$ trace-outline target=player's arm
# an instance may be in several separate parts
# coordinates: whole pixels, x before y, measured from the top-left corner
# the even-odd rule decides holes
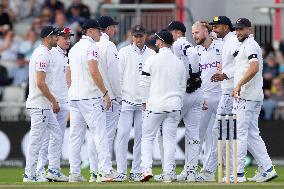
[[[149,95],[149,91],[151,82],[151,78],[150,59],[151,58],[147,59],[144,66],[142,70],[142,72],[140,76],[139,87],[140,94],[144,108],[146,107],[146,103],[148,99]]]
[[[119,51],[118,56],[118,60],[119,58],[118,65],[119,75],[120,89],[123,85],[124,77],[125,68],[125,64],[126,64],[123,51]],[[121,92],[122,94],[122,91]]]
[[[68,88],[70,88],[71,84],[71,71],[69,63],[66,67],[66,80]]]
[[[46,77],[46,70],[49,63],[49,61],[48,57],[42,55],[38,57],[36,61],[36,82],[37,86],[44,96],[51,102],[53,111],[55,113],[59,112],[60,109],[58,104],[55,98],[50,91],[45,81]]]
[[[116,47],[113,45],[112,45],[108,48],[110,48],[107,52],[107,58],[108,74],[111,87],[113,91],[115,99],[116,98],[119,98],[116,100],[121,101],[121,87],[119,77],[119,66],[118,53]]]
[[[102,76],[101,75],[99,71],[98,64],[98,48],[95,46],[90,46],[87,53],[88,65],[89,70],[92,78],[94,81],[96,85],[102,93],[103,95],[104,100],[105,110],[107,110],[110,108],[111,104],[111,100],[108,94],[108,92],[103,82]]]

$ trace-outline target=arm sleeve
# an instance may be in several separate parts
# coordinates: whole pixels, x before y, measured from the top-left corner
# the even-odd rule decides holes
[[[258,55],[259,57],[257,50],[251,43],[247,43],[244,49],[244,53],[247,58],[248,58],[249,62],[250,63],[256,61],[258,62],[258,57],[259,59]]]
[[[88,47],[87,52],[87,60],[89,61],[94,60],[98,62],[99,56],[99,51],[98,47],[94,44],[92,44]]]
[[[121,90],[119,74],[119,62],[118,53],[116,48],[115,45],[111,45],[107,51],[107,56],[106,56],[108,72],[109,79],[112,90],[115,98],[117,98],[117,97],[121,98]]]
[[[121,88],[122,88],[123,84],[124,76],[125,64],[125,60],[123,51],[119,51],[118,56],[119,62],[118,66],[119,64],[118,68],[119,66],[119,80]]]
[[[142,70],[142,72],[140,76],[139,86],[140,96],[141,94],[142,103],[146,103],[149,97],[149,93],[151,81],[151,61],[148,59],[147,59],[144,66]]]
[[[195,48],[193,47],[189,47],[188,49],[187,47],[186,53],[188,60],[190,64],[190,68],[192,72],[192,73],[196,73],[200,71],[199,60],[198,54]]]
[[[46,72],[47,67],[50,62],[49,57],[48,59],[47,55],[41,54],[43,55],[38,56],[35,61],[36,63],[35,65],[36,71],[41,72]]]

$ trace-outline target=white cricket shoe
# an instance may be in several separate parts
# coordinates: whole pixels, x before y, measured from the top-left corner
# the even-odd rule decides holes
[[[174,173],[163,174],[163,182],[167,183],[174,182],[177,180],[176,174],[173,172]]]
[[[143,173],[140,181],[142,182],[146,182],[150,180],[153,176],[152,169],[149,169],[147,170]]]
[[[113,181],[118,182],[122,182],[127,180],[127,175],[122,173],[118,173],[114,179],[113,180]]]
[[[96,181],[97,183],[102,182],[113,182],[117,175],[117,173],[115,174],[112,172],[108,173],[101,173],[97,174],[97,179]]]
[[[214,182],[216,181],[213,173],[210,172],[205,170],[202,170],[196,177],[196,181],[199,182]]]
[[[154,176],[154,180],[157,182],[162,182],[163,180],[163,174],[159,174]]]
[[[142,177],[142,173],[130,173],[129,180],[129,182],[140,182],[140,181]]]
[[[246,179],[251,182],[256,182],[256,179],[260,176],[263,171],[264,171],[262,167],[257,167],[259,168],[255,171],[255,175],[251,178]]]
[[[56,170],[48,169],[48,173],[47,173],[46,177],[49,181],[58,182],[67,182],[69,181],[69,177],[66,176],[58,170]]]
[[[93,172],[90,172],[90,177],[89,182],[96,182],[97,178],[97,173],[95,171],[91,171]]]
[[[45,173],[41,173],[43,174],[36,175],[36,182],[49,182],[49,181],[46,177]]]
[[[69,182],[86,182],[86,180],[82,175],[78,174],[72,174],[70,175],[69,176]]]
[[[274,168],[275,167],[271,167],[271,168],[267,170],[262,172],[256,179],[256,182],[268,182],[278,177],[278,176]]]
[[[191,171],[187,171],[187,176],[185,181],[188,182],[195,182],[196,180],[196,174],[195,170],[189,170]]]
[[[177,176],[177,181],[185,181],[187,177],[187,172],[184,168],[181,173],[178,175]]]
[[[28,177],[25,173],[23,177],[23,182],[36,182],[36,177]]]

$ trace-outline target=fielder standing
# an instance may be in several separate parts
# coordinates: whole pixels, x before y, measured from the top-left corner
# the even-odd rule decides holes
[[[52,47],[56,47],[58,38],[57,37],[57,29],[51,26],[45,26],[42,30],[40,35],[42,39],[42,44],[37,48],[36,48],[31,57],[29,65],[29,94],[26,103],[26,108],[30,111],[31,119],[31,125],[30,136],[26,160],[26,166],[24,175],[23,182],[45,182],[48,180],[43,177],[36,177],[36,162],[38,158],[39,153],[45,132],[49,132],[53,137],[55,142],[59,143],[61,136],[60,134],[61,132],[59,125],[57,121],[54,113],[58,113],[60,109],[59,105],[54,96],[50,91],[50,88],[53,81],[53,75],[52,60],[51,58],[52,56],[50,51]]]
[[[238,176],[238,182],[245,182],[246,178],[244,174],[245,160],[248,148],[249,151],[257,161],[260,172],[255,179],[256,182],[266,182],[272,180],[277,177],[277,173],[273,167],[264,142],[261,138],[258,126],[258,119],[263,101],[263,79],[262,75],[263,65],[262,51],[260,47],[251,35],[251,22],[245,18],[239,18],[235,25],[237,37],[241,44],[236,59],[236,63],[234,81],[234,85],[235,87],[232,94],[235,98],[234,105],[234,112],[237,116],[237,133],[238,143],[237,158],[238,166],[237,170]]]
[[[96,43],[99,49],[99,70],[102,76],[105,85],[108,91],[108,93],[112,101],[112,104],[110,108],[106,113],[106,126],[110,153],[113,154],[113,150],[114,140],[116,132],[121,106],[121,89],[119,80],[118,57],[118,52],[116,47],[114,43],[110,41],[115,35],[117,31],[118,22],[115,22],[111,17],[107,16],[101,16],[98,21],[102,29],[101,38],[100,36],[100,41]],[[95,146],[93,140],[89,140],[88,145],[89,151],[90,169],[91,174],[89,182],[95,182],[98,175],[96,175],[97,171],[97,155]]]
[[[222,53],[222,73],[216,73],[210,78],[214,82],[221,82],[222,93],[220,101],[218,107],[217,111],[217,115],[224,114],[228,115],[232,114],[233,104],[233,98],[231,95],[234,86],[233,84],[234,80],[235,66],[235,61],[234,59],[237,54],[240,44],[234,32],[233,33],[234,29],[230,19],[225,16],[216,16],[210,24],[213,26],[213,30],[216,34],[218,38],[222,39],[224,43]],[[213,127],[213,148],[210,155],[209,160],[203,167],[207,172],[214,173],[217,167],[217,147],[218,129],[218,125],[216,121]],[[223,134],[222,138],[225,138],[226,132],[226,127],[223,127]],[[232,169],[233,168],[232,163],[232,158],[230,158],[231,162],[230,169],[231,174],[233,174]],[[225,155],[225,147],[223,151]],[[223,160],[226,157],[223,155]]]
[[[219,41],[212,39],[210,35],[207,23],[199,22],[194,23],[192,27],[192,31],[193,37],[197,45],[196,47],[199,57],[199,61],[202,72],[201,76],[202,80],[202,86],[204,102],[203,103],[203,110],[201,114],[200,128],[199,133],[201,145],[205,139],[208,151],[205,153],[206,155],[203,165],[207,162],[212,149],[213,136],[212,132],[215,121],[217,110],[221,94],[221,89],[220,82],[211,82],[211,78],[217,71],[221,66],[222,59],[221,56],[223,43]],[[196,181],[215,181],[214,174],[211,173],[204,169],[202,169],[200,173],[196,178]]]
[[[98,63],[99,57],[99,50],[95,42],[99,41],[101,36],[99,23],[97,20],[89,19],[82,26],[84,34],[80,40],[71,49],[68,56],[69,57],[71,77],[71,85],[68,92],[70,103],[70,126],[69,153],[70,171],[69,182],[81,182],[86,180],[81,176],[80,163],[81,163],[80,156],[81,147],[84,141],[87,127],[87,124],[90,129],[92,139],[95,141],[96,149],[98,153],[99,166],[99,171],[102,181],[113,181],[112,165],[108,142],[106,127],[106,111],[111,107],[111,100],[108,94],[108,91],[104,85],[103,80],[99,71],[99,67]]]
[[[141,78],[139,86],[141,90],[142,102],[146,104],[146,111],[143,119],[142,128],[142,140],[141,144],[142,156],[142,163],[143,175],[141,181],[147,181],[153,177],[152,168],[153,143],[157,132],[162,124],[164,155],[163,178],[163,182],[171,182],[176,180],[175,169],[175,153],[177,128],[180,118],[180,111],[182,106],[185,87],[185,69],[183,63],[172,52],[170,48],[173,42],[173,35],[168,31],[163,30],[155,34],[156,41],[156,45],[159,49],[159,53],[150,57],[146,60],[145,65],[142,70]]]
[[[140,25],[137,25],[132,28],[132,39],[133,43],[121,49],[118,54],[119,58],[120,81],[122,90],[122,107],[118,124],[118,127],[116,139],[116,154],[117,170],[119,174],[117,180],[122,181],[127,179],[127,159],[128,145],[130,132],[134,121],[134,138],[133,155],[132,168],[130,174],[129,181],[140,181],[141,173],[141,147],[142,125],[142,101],[137,87],[139,84],[139,78],[142,72],[142,69],[147,58],[148,58],[156,53],[145,45],[146,31],[144,27]]]
[[[173,21],[168,25],[167,29],[172,33],[174,41],[172,48],[174,53],[184,64],[186,72],[185,76],[186,88],[186,92],[183,99],[183,106],[181,110],[181,120],[182,118],[186,128],[185,135],[185,165],[183,170],[180,175],[176,176],[178,181],[185,181],[190,182],[195,181],[197,164],[198,164],[199,147],[200,143],[199,138],[199,125],[201,116],[203,95],[201,88],[201,71],[199,65],[199,60],[198,55],[195,49],[192,44],[188,42],[185,36],[186,28],[182,22],[178,21]],[[158,181],[163,180],[162,177],[155,176],[155,180]],[[159,150],[163,151],[162,149]]]
[[[74,35],[69,28],[61,28],[58,33],[58,38],[57,47],[53,47],[51,50],[52,64],[52,75],[53,81],[50,89],[55,98],[59,105],[60,111],[57,113],[55,115],[60,127],[60,141],[57,142],[51,134],[45,131],[45,137],[41,149],[39,153],[39,158],[37,166],[37,171],[39,176],[45,176],[45,168],[44,168],[47,163],[47,154],[49,158],[48,171],[46,177],[48,179],[54,181],[68,182],[68,177],[61,173],[60,168],[60,160],[62,152],[62,148],[64,135],[67,124],[68,115],[69,111],[68,96],[68,90],[66,78],[66,68],[68,64],[67,50],[69,49],[70,45],[70,37]]]

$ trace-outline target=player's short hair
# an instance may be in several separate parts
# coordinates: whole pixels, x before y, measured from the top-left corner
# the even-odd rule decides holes
[[[209,25],[208,21],[206,21],[202,20],[204,21],[199,21],[195,22],[192,26],[192,28],[197,28],[199,27],[206,28],[210,34],[212,30],[212,26],[210,25]]]

